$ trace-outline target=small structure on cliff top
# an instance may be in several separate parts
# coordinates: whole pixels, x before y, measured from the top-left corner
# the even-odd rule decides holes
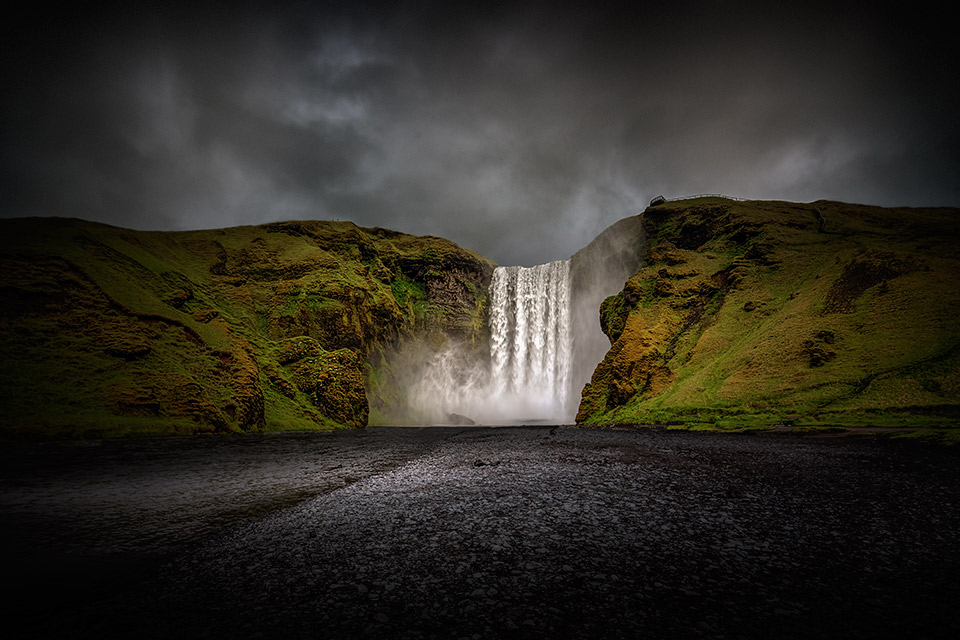
[[[649,206],[653,207],[662,204],[666,202],[666,198],[662,195],[658,195],[650,201]]]

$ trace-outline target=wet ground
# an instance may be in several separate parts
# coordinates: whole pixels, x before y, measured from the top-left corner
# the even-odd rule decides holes
[[[25,622],[22,637],[371,638],[662,638],[960,637],[960,457],[953,451],[894,441],[536,427],[403,429],[375,428],[355,432],[16,446],[0,449],[0,523],[6,584],[15,586],[6,620]]]

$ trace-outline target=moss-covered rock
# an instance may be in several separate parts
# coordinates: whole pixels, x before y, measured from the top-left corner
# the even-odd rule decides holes
[[[628,280],[622,292],[605,300],[600,309],[601,325],[612,346],[583,391],[577,421],[584,424],[665,423],[718,427],[770,426],[790,416],[793,424],[951,425],[960,417],[960,290],[953,284],[960,269],[960,209],[888,209],[838,203],[735,202],[717,197],[657,205],[643,213],[649,244],[645,265]]]
[[[0,434],[10,436],[89,437],[363,427],[368,415],[366,392],[376,401],[394,381],[380,374],[373,385],[365,376],[382,364],[382,353],[391,345],[435,332],[460,336],[486,344],[485,293],[494,265],[480,256],[441,238],[411,236],[383,229],[364,229],[347,222],[301,221],[217,230],[167,233],[133,231],[83,221],[47,218],[0,220]],[[293,368],[312,371],[308,391],[298,390]]]
[[[302,359],[293,368],[293,376],[298,389],[307,394],[322,415],[340,424],[355,427],[361,427],[367,424],[369,409],[364,387],[363,360],[353,351],[348,348]]]

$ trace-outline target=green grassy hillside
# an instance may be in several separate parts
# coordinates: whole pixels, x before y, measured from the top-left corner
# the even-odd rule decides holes
[[[478,343],[485,341],[485,292],[493,265],[478,255],[440,238],[410,236],[383,229],[364,229],[347,222],[292,222],[217,230],[181,232],[139,232],[68,219],[21,219],[0,221],[0,427],[4,436],[86,437],[329,428],[366,425],[369,411],[383,401],[376,392],[391,387],[380,368],[384,346],[432,332]],[[373,378],[373,394],[363,391]]]
[[[821,201],[808,204],[702,198],[651,206],[644,214],[650,250],[644,267],[629,279],[621,293],[604,301],[600,320],[613,345],[584,390],[577,421],[584,424],[669,423],[695,428],[736,428],[790,424],[812,427],[841,426],[952,426],[960,415],[960,245],[960,209],[890,209]]]

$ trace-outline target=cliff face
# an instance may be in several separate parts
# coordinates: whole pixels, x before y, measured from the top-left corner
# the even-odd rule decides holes
[[[411,337],[442,333],[481,343],[485,341],[485,291],[494,265],[442,238],[410,236],[383,229],[364,229],[347,222],[292,222],[218,230],[170,233],[131,231],[77,220],[21,219],[0,222],[0,422],[5,435],[87,436],[276,430],[366,425],[370,406],[380,399],[364,391],[385,347]]]
[[[960,297],[955,282],[960,266],[960,209],[888,209],[836,203],[736,202],[714,197],[653,206],[643,213],[649,245],[645,265],[629,279],[621,292],[603,301],[599,316],[612,345],[583,392],[577,421],[584,424],[669,423],[712,428],[766,426],[784,422],[799,425],[939,425],[953,423],[960,414]]]
[[[592,373],[611,345],[598,320],[598,311],[604,299],[620,290],[624,283],[637,269],[646,250],[642,215],[626,217],[607,228],[585,247],[572,256],[570,267],[571,289],[571,326],[574,337],[573,350],[573,364],[571,372],[571,397],[572,405],[566,414],[572,417],[576,414],[581,390],[590,380]]]

